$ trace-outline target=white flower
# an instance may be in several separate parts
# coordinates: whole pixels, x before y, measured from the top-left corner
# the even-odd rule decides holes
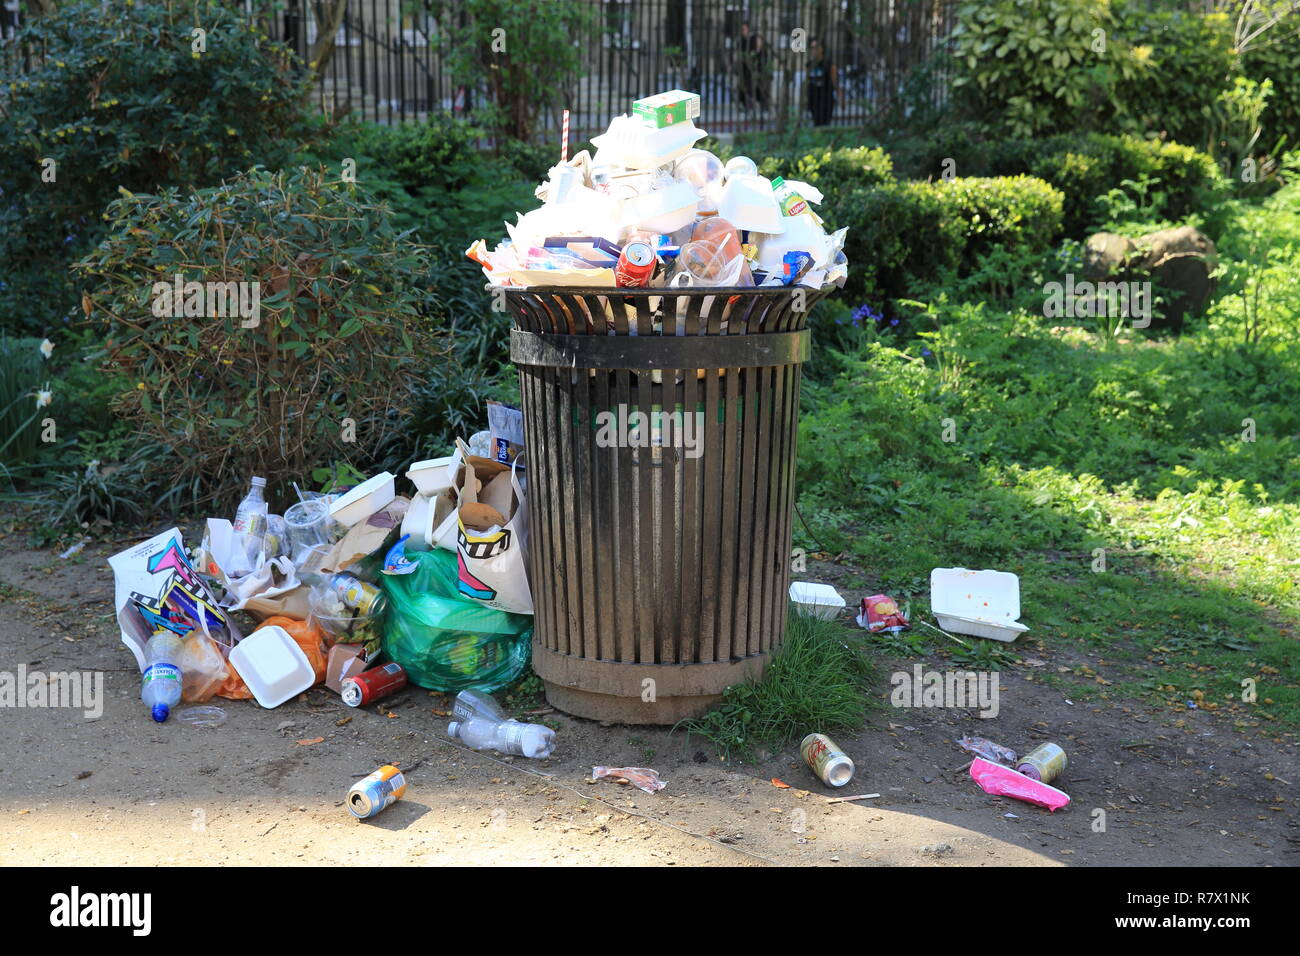
[[[44,358],[48,360],[50,358],[55,347],[53,343],[47,338],[42,341],[39,348]]]
[[[52,401],[53,396],[52,391],[43,389],[36,392],[35,396],[38,409],[48,406]]]

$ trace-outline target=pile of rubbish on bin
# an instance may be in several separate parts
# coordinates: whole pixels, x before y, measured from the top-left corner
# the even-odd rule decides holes
[[[506,224],[508,237],[490,250],[482,239],[472,244],[466,254],[480,264],[493,286],[643,287],[664,288],[844,285],[848,263],[843,250],[846,228],[828,234],[813,205],[822,203],[822,193],[810,184],[761,176],[753,159],[737,155],[724,165],[716,155],[693,145],[708,134],[693,123],[701,111],[699,94],[675,90],[634,101],[631,115],[615,116],[605,133],[593,138],[595,156],[585,149],[568,158],[567,113],[561,159],[535,193],[544,204]]]

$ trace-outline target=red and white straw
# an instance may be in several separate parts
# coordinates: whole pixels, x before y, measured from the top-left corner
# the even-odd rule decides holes
[[[570,111],[566,108],[563,112],[562,129],[562,139],[561,162],[567,162],[568,155],[569,125]]]

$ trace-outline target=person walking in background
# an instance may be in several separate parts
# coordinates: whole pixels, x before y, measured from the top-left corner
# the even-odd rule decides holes
[[[814,40],[811,45],[807,76],[808,108],[812,115],[814,126],[824,126],[830,123],[834,110],[836,100],[840,93],[838,72],[827,56],[824,46],[820,40]]]
[[[759,112],[764,114],[768,108],[770,91],[770,64],[764,36],[760,33],[752,36],[752,49],[750,65],[752,76],[752,98]]]
[[[737,94],[742,111],[748,112],[752,108],[754,97],[754,79],[753,44],[754,38],[750,31],[750,24],[746,22],[741,25],[740,36],[737,42],[735,58],[736,64]]]

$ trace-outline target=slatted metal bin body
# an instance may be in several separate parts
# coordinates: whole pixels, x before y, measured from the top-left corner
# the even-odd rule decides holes
[[[632,723],[668,724],[710,708],[727,686],[758,674],[783,638],[788,598],[800,369],[809,352],[807,313],[821,291],[782,288],[673,291],[619,289],[505,289],[505,300],[514,318],[511,355],[521,374],[530,519],[530,573],[536,613],[532,661],[552,705],[573,715]]]

